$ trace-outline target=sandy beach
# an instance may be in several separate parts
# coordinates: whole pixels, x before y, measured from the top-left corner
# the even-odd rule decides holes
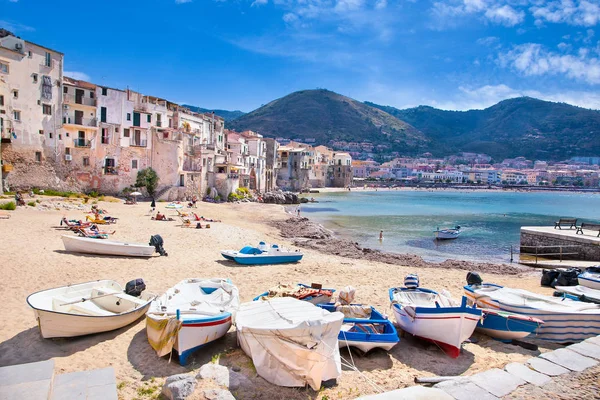
[[[3,292],[5,322],[0,328],[0,366],[54,359],[59,373],[113,366],[116,372],[120,399],[148,399],[157,397],[165,377],[175,374],[197,370],[203,364],[212,360],[229,367],[238,367],[253,383],[233,394],[239,399],[350,399],[365,394],[411,386],[416,376],[450,375],[469,375],[516,361],[520,362],[556,346],[532,341],[540,346],[537,352],[498,342],[479,334],[474,335],[478,342],[465,344],[461,356],[452,360],[433,346],[406,337],[388,353],[377,351],[361,357],[353,352],[352,358],[359,372],[345,369],[336,386],[315,392],[310,389],[275,387],[257,376],[250,360],[237,345],[234,328],[222,339],[197,352],[188,366],[182,367],[175,361],[157,357],[147,342],[144,320],[116,331],[79,338],[47,340],[41,338],[32,311],[26,302],[27,295],[40,290],[99,279],[113,279],[123,284],[135,278],[143,278],[149,292],[159,294],[185,278],[228,277],[238,286],[242,301],[251,301],[253,297],[278,283],[318,283],[338,289],[350,284],[357,289],[356,301],[373,305],[386,314],[391,315],[387,293],[389,287],[402,285],[404,275],[418,272],[422,286],[437,290],[448,289],[457,299],[461,296],[467,269],[474,267],[480,270],[485,281],[521,288],[549,295],[554,290],[540,287],[540,272],[523,267],[465,264],[449,262],[436,265],[424,264],[413,258],[395,258],[385,255],[357,257],[364,249],[348,251],[346,242],[333,238],[311,239],[311,243],[328,242],[323,246],[303,245],[304,259],[298,264],[243,267],[224,260],[218,252],[223,249],[237,249],[263,240],[292,247],[303,244],[307,239],[296,239],[292,233],[282,237],[275,226],[285,226],[289,216],[283,206],[252,203],[228,204],[198,203],[197,215],[223,220],[206,229],[183,229],[174,211],[165,209],[166,203],[157,203],[158,209],[177,221],[161,222],[151,220],[149,203],[130,205],[102,201],[98,205],[120,220],[109,229],[116,229],[115,240],[147,243],[153,234],[161,234],[169,256],[146,259],[129,259],[65,253],[60,236],[69,232],[58,228],[61,217],[84,219],[86,215],[82,210],[62,208],[64,204],[81,204],[80,200],[51,199],[38,196],[42,203],[56,205],[47,211],[25,206],[9,213],[11,219],[0,219],[2,242],[0,262],[4,285]],[[350,358],[346,350],[342,350],[342,357]]]

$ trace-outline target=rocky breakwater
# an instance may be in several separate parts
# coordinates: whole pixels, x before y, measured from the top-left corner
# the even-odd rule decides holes
[[[446,260],[440,263],[429,262],[424,260],[418,255],[410,254],[388,253],[368,248],[361,247],[359,243],[344,239],[336,238],[333,233],[322,226],[303,217],[292,217],[285,220],[272,222],[272,225],[279,229],[281,237],[293,239],[294,246],[307,248],[334,255],[350,258],[367,260],[399,265],[426,268],[450,268],[491,273],[514,275],[529,271],[529,268],[518,265],[484,263],[460,260]]]
[[[274,191],[268,192],[262,195],[262,203],[281,204],[299,204],[300,202],[299,198],[298,198],[297,194],[290,192],[286,192],[277,190],[279,191]]]

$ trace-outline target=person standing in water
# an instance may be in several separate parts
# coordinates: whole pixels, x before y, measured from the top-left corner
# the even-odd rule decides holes
[[[383,239],[383,232],[381,229],[379,235],[379,240],[382,241]]]

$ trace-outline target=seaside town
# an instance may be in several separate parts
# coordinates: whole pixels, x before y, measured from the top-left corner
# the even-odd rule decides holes
[[[27,40],[0,26],[0,268],[5,286],[4,300],[6,323],[0,326],[0,400],[229,400],[242,399],[341,400],[598,399],[600,391],[600,194],[600,157],[574,156],[559,162],[518,157],[496,160],[487,154],[464,152],[442,157],[429,152],[409,156],[389,151],[387,145],[297,137],[293,140],[255,130],[229,130],[230,121],[214,112],[197,112],[158,93],[147,94],[126,87],[116,88],[65,71],[65,53]]]

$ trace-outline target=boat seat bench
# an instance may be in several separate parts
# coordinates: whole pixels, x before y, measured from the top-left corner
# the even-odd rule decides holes
[[[86,315],[97,316],[111,316],[115,314],[100,307],[91,301],[85,301],[71,304],[67,305],[63,305],[63,304],[72,302],[78,300],[75,298],[71,298],[60,296],[53,296],[53,307],[54,311],[65,312],[74,311],[80,314]]]
[[[571,229],[574,227],[578,229],[580,229],[576,226],[577,218],[560,218],[559,221],[555,222],[555,224],[554,229],[558,228],[560,230],[561,228],[562,230],[561,225],[569,225],[569,229]]]
[[[582,223],[580,227],[576,227],[576,234],[583,234],[583,229],[598,231],[598,233],[597,237],[600,237],[600,224],[586,223]]]

